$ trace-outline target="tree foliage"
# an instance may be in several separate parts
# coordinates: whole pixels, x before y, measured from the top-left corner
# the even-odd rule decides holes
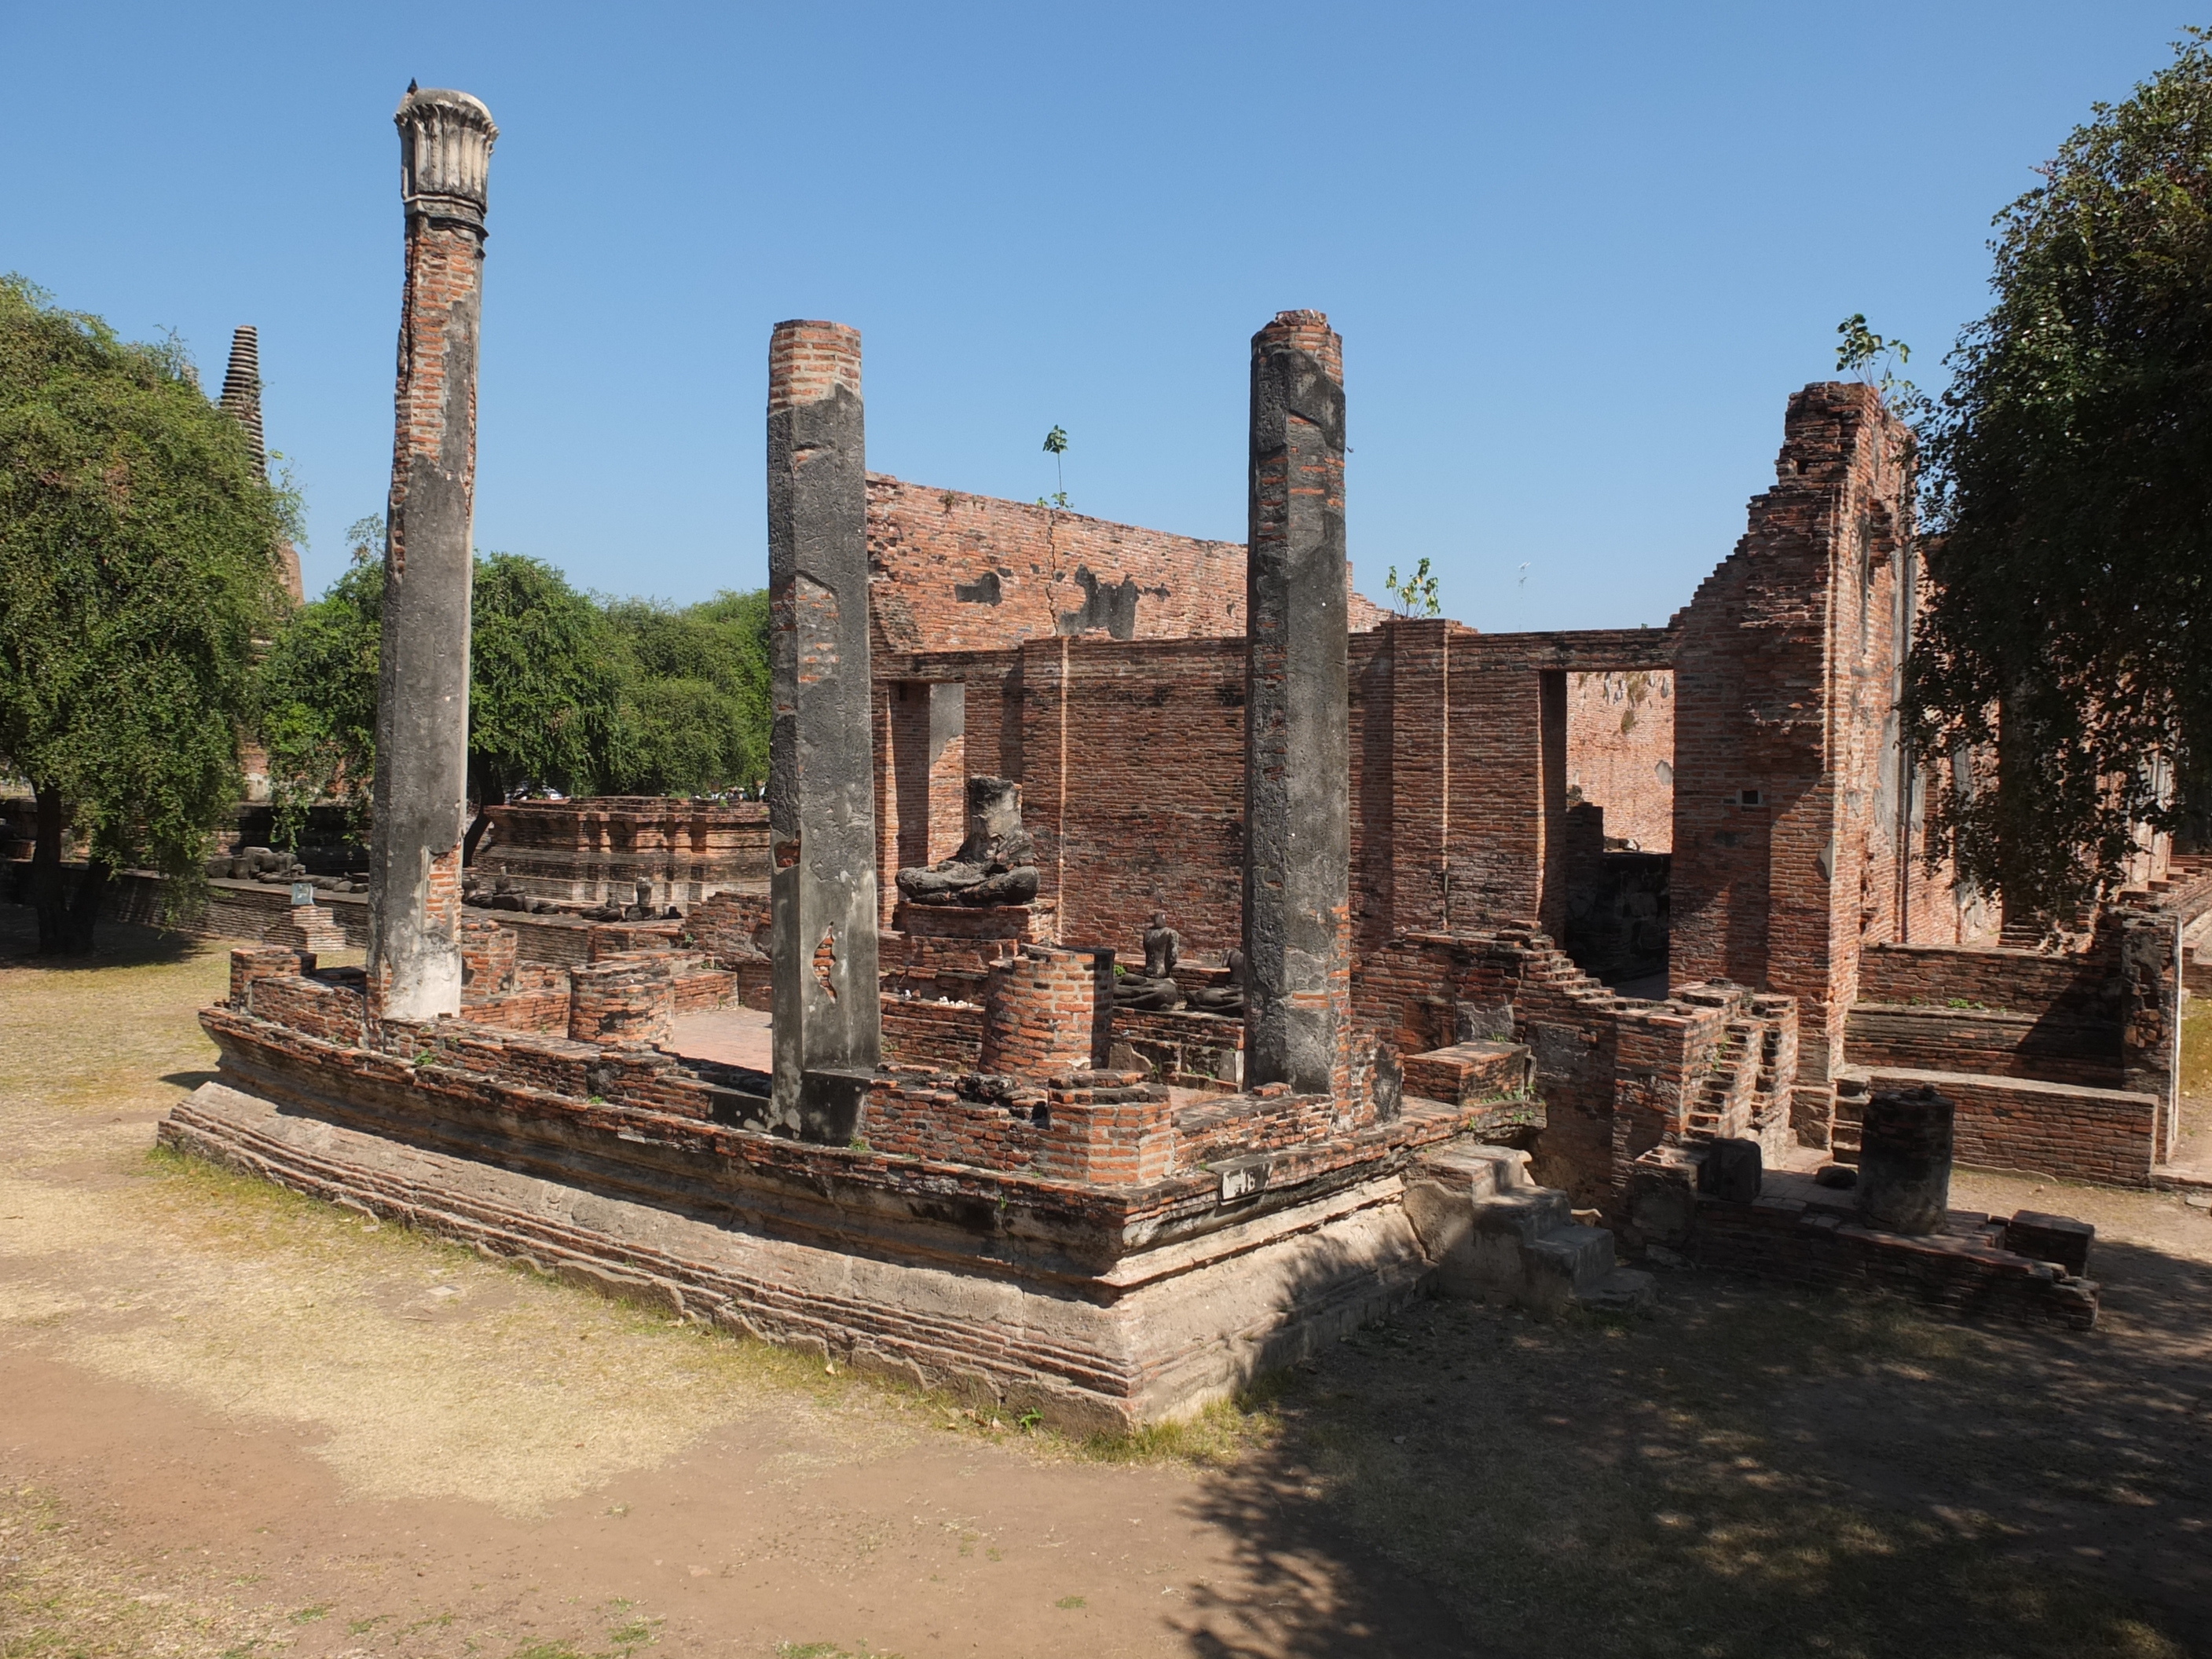
[[[2170,768],[2191,784],[2212,764],[2212,60],[2203,33],[2191,31],[2169,67],[2071,134],[2033,189],[1998,216],[1992,310],[1965,332],[1950,359],[1953,384],[1923,422],[1930,601],[1913,653],[1911,683],[1918,752],[1952,761],[1955,787],[1931,792],[1936,848],[2015,911],[2063,918],[2117,878],[2136,821],[2172,828],[2181,815]],[[1999,786],[1975,787],[1971,756],[1999,753]]]
[[[204,395],[180,345],[126,343],[96,317],[62,310],[21,277],[0,278],[0,766],[28,780],[39,800],[40,832],[31,878],[43,951],[88,950],[103,884],[114,869],[145,864],[172,876],[179,899],[199,880],[210,831],[232,811],[240,793],[239,730],[249,704],[255,641],[270,633],[284,607],[276,550],[295,525],[288,500],[265,481],[241,425]],[[61,841],[70,822],[89,838],[91,867],[72,901],[64,898]]]
[[[605,614],[590,598],[572,589],[561,572],[542,562],[514,554],[494,553],[477,559],[473,584],[470,707],[470,757],[477,799],[495,802],[525,781],[549,785],[568,793],[589,793],[604,787],[621,766],[620,688]]]
[[[626,793],[688,794],[759,787],[767,776],[769,719],[769,605],[766,592],[725,592],[709,600],[681,609],[639,599],[613,601],[607,608],[623,683],[622,723],[626,742],[616,772]]]
[[[337,798],[348,805],[357,832],[365,831],[374,764],[383,576],[381,564],[358,559],[319,600],[301,606],[273,641],[256,677],[257,732],[267,757],[276,843],[296,846],[311,806],[325,799]]]
[[[471,622],[471,790],[479,801],[499,801],[520,788],[550,787],[566,793],[703,793],[757,785],[766,777],[768,716],[767,605],[765,593],[728,593],[684,609],[635,599],[600,602],[577,591],[550,564],[497,552],[478,557],[474,576]],[[356,563],[319,599],[301,609],[268,652],[260,678],[260,731],[269,755],[279,842],[295,842],[311,804],[336,794],[364,822],[374,763],[374,717],[383,578],[378,526],[356,526]]]

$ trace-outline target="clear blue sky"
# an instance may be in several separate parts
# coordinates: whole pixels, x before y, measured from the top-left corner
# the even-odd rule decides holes
[[[1835,323],[1854,310],[1913,343],[1923,382],[1986,294],[1988,222],[2076,122],[2160,66],[2187,14],[2171,0],[1456,5],[763,6],[32,4],[0,0],[0,262],[137,337],[178,329],[216,385],[234,324],[261,327],[268,429],[309,502],[311,592],[343,568],[344,526],[381,507],[388,476],[401,228],[392,110],[410,77],[482,96],[503,129],[493,165],[482,387],[477,544],[546,557],[587,587],[686,599],[764,580],[761,416],[769,327],[792,315],[836,319],[864,331],[872,466],[930,484],[1027,498],[1054,488],[1044,431],[1070,432],[1066,484],[1079,511],[1207,537],[1243,538],[1246,340],[1279,307],[1322,307],[1346,338],[1352,545],[1363,590],[1425,554],[1442,569],[1446,611],[1485,629],[1663,623],[1741,532],[1745,499],[1770,481],[1785,395],[1832,372]]]

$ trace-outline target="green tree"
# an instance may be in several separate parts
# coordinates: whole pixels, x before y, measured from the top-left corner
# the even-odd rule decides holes
[[[679,609],[639,599],[610,602],[607,614],[618,644],[625,741],[618,769],[620,787],[632,793],[702,793],[759,787],[767,776],[769,726],[769,605],[766,592],[725,592],[703,603]]]
[[[472,588],[470,735],[471,791],[478,801],[499,802],[520,785],[547,785],[570,793],[592,793],[619,769],[623,743],[618,646],[601,608],[548,564],[517,555],[494,553],[477,557]],[[356,563],[318,600],[299,609],[269,649],[259,676],[258,726],[268,754],[280,842],[293,845],[313,802],[336,793],[365,815],[374,769],[374,721],[384,572],[379,552],[381,530],[368,521],[356,526]]]
[[[539,560],[495,552],[477,558],[473,585],[470,708],[471,791],[481,802],[499,803],[516,786],[538,783],[573,793],[592,793],[618,767],[620,683],[605,617],[594,600],[571,587],[561,572]]]
[[[256,641],[270,634],[285,608],[276,550],[297,518],[256,465],[244,428],[204,395],[179,344],[125,343],[99,318],[63,310],[20,276],[0,278],[0,766],[29,781],[37,799],[38,830],[30,884],[42,953],[87,951],[104,888],[115,869],[146,864],[170,876],[174,902],[201,881],[210,830],[234,809],[240,794],[239,729],[248,711]],[[64,889],[61,856],[71,824],[89,837],[89,866],[72,896]]]
[[[319,801],[334,798],[348,806],[356,835],[366,831],[374,760],[383,569],[357,543],[356,562],[320,599],[299,608],[272,641],[257,672],[255,726],[267,757],[272,808],[272,839],[277,846],[296,847],[310,808]]]
[[[1911,661],[1911,717],[1918,753],[1950,763],[1952,787],[1930,792],[1935,848],[2015,913],[2063,919],[2116,880],[2136,821],[2172,828],[2183,813],[2170,778],[2195,787],[2212,762],[2212,59],[2203,32],[2191,30],[2169,67],[2071,133],[2034,188],[1997,216],[1993,308],[1963,334],[1950,359],[1953,383],[1922,423],[1930,598]],[[1973,756],[1997,753],[1997,787],[1976,787]]]

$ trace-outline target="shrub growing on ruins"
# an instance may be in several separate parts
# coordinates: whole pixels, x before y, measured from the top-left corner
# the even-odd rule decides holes
[[[285,606],[276,549],[294,526],[288,498],[266,483],[243,427],[204,394],[180,345],[125,343],[99,318],[63,310],[20,276],[0,278],[0,768],[27,778],[38,797],[39,827],[30,883],[42,953],[86,951],[107,878],[121,866],[150,865],[172,877],[171,899],[181,900],[201,878],[209,831],[233,811],[241,791],[237,735],[249,704],[255,641],[270,633]],[[72,895],[64,889],[62,843],[71,823],[89,839],[89,867]]]
[[[1934,848],[2015,911],[2063,918],[2118,877],[2137,822],[2176,828],[2193,792],[2172,788],[2175,767],[2188,787],[2212,769],[2212,53],[2204,32],[2191,31],[2170,66],[2074,132],[2041,172],[2045,181],[1998,216],[1993,309],[1965,332],[1950,359],[1954,382],[1923,422],[1930,600],[1911,660],[1915,740],[1923,756],[1956,760],[1954,788],[1931,791]],[[2001,755],[1997,787],[1972,787],[1966,757],[1994,749]]]

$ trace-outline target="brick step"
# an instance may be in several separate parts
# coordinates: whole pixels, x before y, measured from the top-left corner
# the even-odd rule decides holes
[[[1648,1306],[1652,1296],[1649,1276],[1616,1267],[1614,1238],[1609,1230],[1577,1222],[1568,1194],[1528,1182],[1526,1153],[1463,1143],[1449,1143],[1420,1156],[1406,1176],[1406,1212],[1436,1269],[1437,1288],[1445,1295],[1480,1299],[1502,1298],[1547,1315],[1577,1304],[1623,1310]]]

